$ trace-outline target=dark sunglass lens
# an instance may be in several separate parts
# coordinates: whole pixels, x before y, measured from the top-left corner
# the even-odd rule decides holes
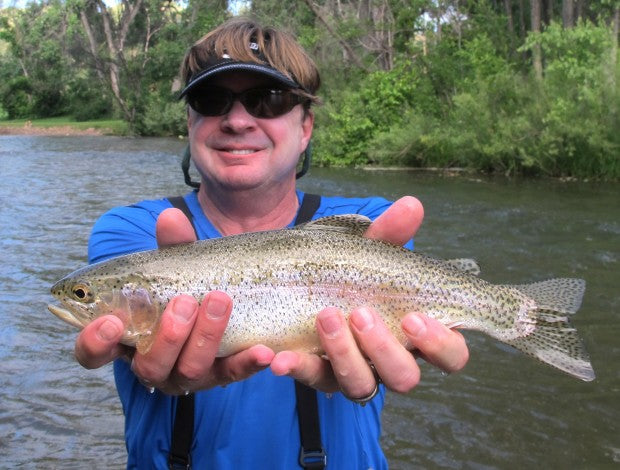
[[[242,101],[249,113],[256,117],[263,118],[274,118],[289,112],[298,102],[292,98],[296,97],[290,91],[275,89],[253,89],[245,92]]]
[[[225,114],[229,110],[232,105],[233,99],[232,94],[230,91],[223,88],[214,88],[210,89],[206,88],[198,91],[188,97],[188,103],[197,112],[205,116],[219,116]]]
[[[205,116],[220,116],[229,112],[235,99],[239,99],[249,114],[259,118],[274,118],[287,113],[296,105],[302,102],[302,98],[288,90],[261,88],[249,89],[237,95],[226,88],[210,87],[199,89],[187,96],[188,104],[197,112]]]

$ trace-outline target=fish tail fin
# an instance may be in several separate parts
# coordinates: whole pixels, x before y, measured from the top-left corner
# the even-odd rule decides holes
[[[524,285],[512,286],[532,298],[539,305],[534,314],[535,328],[533,332],[525,336],[508,340],[506,343],[527,354],[562,371],[585,381],[594,381],[595,375],[588,355],[576,330],[571,324],[569,316],[577,312],[580,306],[585,290],[585,281],[578,279],[570,279],[564,278],[545,281]]]

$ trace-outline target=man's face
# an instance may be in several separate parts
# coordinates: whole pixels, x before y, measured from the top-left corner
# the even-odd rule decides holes
[[[233,190],[253,189],[262,187],[268,189],[275,185],[294,184],[296,167],[300,155],[307,146],[311,136],[313,125],[313,117],[312,113],[305,114],[302,105],[296,105],[289,113],[273,118],[257,118],[248,113],[240,101],[235,101],[229,112],[221,116],[203,116],[190,107],[188,118],[189,137],[192,157],[198,170],[207,182]],[[262,76],[239,72],[220,74],[208,83],[209,85],[227,88],[236,94],[249,89],[274,85],[272,81]]]

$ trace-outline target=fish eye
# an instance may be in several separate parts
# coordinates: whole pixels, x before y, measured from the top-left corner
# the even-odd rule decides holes
[[[75,299],[82,302],[88,302],[92,299],[93,295],[88,285],[80,284],[76,284],[72,289],[72,293]]]

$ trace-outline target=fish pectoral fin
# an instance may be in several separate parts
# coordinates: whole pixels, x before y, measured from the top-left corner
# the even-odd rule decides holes
[[[293,230],[322,230],[335,231],[341,233],[346,233],[354,235],[362,236],[371,224],[371,220],[365,216],[357,214],[346,214],[344,215],[337,215],[320,218],[294,227]]]

